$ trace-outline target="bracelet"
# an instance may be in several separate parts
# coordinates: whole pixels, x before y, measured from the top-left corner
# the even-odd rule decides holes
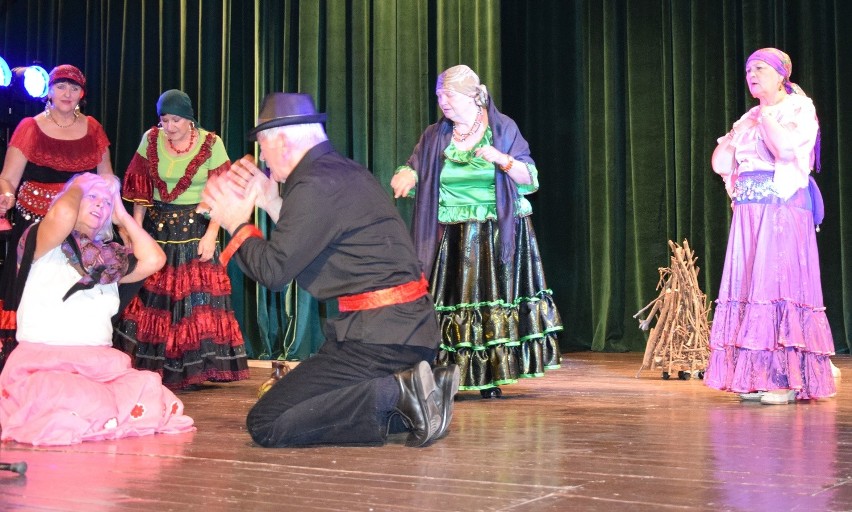
[[[413,176],[415,180],[415,186],[419,180],[417,172],[412,168],[407,166],[401,166],[394,171],[394,175],[396,175],[403,171],[410,171]]]
[[[504,166],[498,164],[499,169],[504,172],[508,172],[512,167],[514,163],[514,159],[511,155],[507,155],[508,159],[508,163]]]
[[[248,238],[255,237],[263,238],[262,234],[258,228],[252,224],[245,223],[236,230],[232,238],[222,252],[219,259],[222,266],[226,267],[231,258],[239,248]]]

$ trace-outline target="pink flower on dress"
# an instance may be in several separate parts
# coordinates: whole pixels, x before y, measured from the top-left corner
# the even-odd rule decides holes
[[[4,388],[0,394],[1,397],[5,399],[8,399],[10,396],[7,390]]]
[[[177,414],[179,407],[177,402],[175,402],[172,404],[171,411],[171,415],[173,415]]]
[[[145,408],[143,404],[141,404],[137,403],[131,411],[130,414],[134,419],[138,419],[142,417],[145,413]]]

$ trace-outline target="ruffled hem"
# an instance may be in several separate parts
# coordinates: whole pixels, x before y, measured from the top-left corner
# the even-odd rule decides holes
[[[156,345],[164,345],[166,357],[176,358],[186,351],[198,350],[204,340],[217,345],[235,347],[243,345],[243,338],[237,321],[233,312],[219,309],[210,305],[204,305],[193,307],[190,314],[173,323],[173,314],[169,311],[145,306],[137,296],[129,304],[122,319],[121,333],[138,344],[144,343]]]
[[[726,346],[724,349],[713,350],[704,379],[707,386],[717,389],[737,393],[746,393],[789,389],[797,391],[796,399],[815,399],[831,397],[837,392],[828,355],[810,353],[792,347],[769,351],[760,351]]]
[[[140,343],[134,347],[135,367],[158,373],[162,378],[162,384],[171,389],[185,389],[208,381],[217,382],[229,382],[248,379],[250,375],[244,346],[231,347],[223,345],[218,345],[208,340],[203,340],[197,350],[189,350],[182,353],[176,359],[166,355],[164,345],[158,344]]]
[[[812,353],[823,355],[834,355],[833,339],[824,309],[808,305],[799,304],[786,300],[779,300],[771,303],[748,303],[736,301],[717,303],[710,335],[710,347],[717,350],[730,346],[744,349],[764,351],[793,347]]]
[[[231,284],[225,269],[213,260],[202,262],[196,258],[176,267],[167,265],[146,280],[144,288],[151,293],[170,296],[175,300],[181,300],[195,293],[208,294],[214,296],[229,296],[231,292]],[[197,254],[197,244],[191,244],[194,246],[186,248],[188,252]]]
[[[561,367],[561,356],[556,335],[563,330],[550,293],[541,292],[541,299],[522,299],[517,306],[506,305],[502,303],[448,308],[438,312],[438,317],[444,342],[440,346],[438,357],[439,364],[458,363],[461,373],[461,390],[477,390],[516,383],[521,378],[543,377],[547,369],[555,369]]]
[[[16,328],[16,311],[11,311],[4,309],[4,301],[0,298],[0,332],[8,330],[13,331],[13,335]]]
[[[123,198],[128,201],[142,204],[146,206],[151,206],[153,199],[153,183],[148,173],[149,162],[137,152],[133,157],[124,176],[124,182],[122,188]]]
[[[458,364],[461,373],[460,390],[480,390],[517,383],[519,379],[544,377],[546,371],[561,368],[561,356],[556,335],[553,333],[513,345],[507,344],[493,345],[481,350],[474,350],[468,347],[453,349],[442,345],[437,357],[437,365]]]
[[[436,306],[443,341],[442,346],[451,350],[465,348],[480,350],[496,345],[504,345],[515,346],[527,341],[543,338],[548,335],[562,330],[561,322],[549,289],[541,292],[537,298],[519,298],[511,304],[501,300],[490,302],[449,306]]]

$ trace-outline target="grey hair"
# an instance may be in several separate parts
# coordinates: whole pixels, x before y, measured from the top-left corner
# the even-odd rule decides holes
[[[114,235],[112,220],[112,215],[114,208],[118,205],[112,204],[109,213],[109,220],[103,224],[93,238],[97,241],[108,242],[112,240]],[[114,176],[106,177],[101,176],[108,191],[110,196],[114,196],[121,188],[121,183],[118,177]],[[62,189],[53,199],[51,203],[51,207],[70,189],[77,178],[84,173],[80,173],[68,180]]]
[[[258,132],[258,139],[266,139],[282,134],[293,144],[299,146],[312,146],[324,141],[329,140],[322,124],[318,123],[310,123],[308,124],[298,124],[274,127]]]

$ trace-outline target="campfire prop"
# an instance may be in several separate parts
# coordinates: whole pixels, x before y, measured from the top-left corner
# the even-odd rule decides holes
[[[699,270],[695,265],[697,259],[685,239],[682,247],[671,241],[667,242],[672,252],[670,268],[659,268],[660,279],[656,288],[661,292],[656,298],[632,317],[639,319],[640,329],[647,331],[655,318],[657,323],[650,331],[642,365],[637,373],[637,378],[644,369],[662,369],[662,379],[668,379],[676,372],[680,379],[687,380],[694,376],[702,379],[709,359],[709,335],[708,308],[705,294],[700,289],[697,278]],[[644,320],[639,317],[651,308]]]

